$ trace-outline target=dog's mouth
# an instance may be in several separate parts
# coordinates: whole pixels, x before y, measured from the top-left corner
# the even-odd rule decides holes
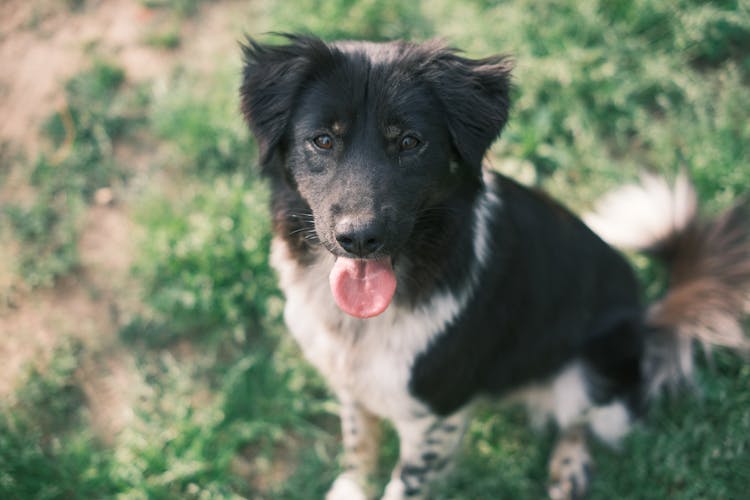
[[[329,276],[329,282],[334,299],[341,310],[349,315],[362,319],[376,316],[384,312],[392,301],[396,288],[397,283],[391,257],[386,257],[375,259],[357,259],[338,256]]]

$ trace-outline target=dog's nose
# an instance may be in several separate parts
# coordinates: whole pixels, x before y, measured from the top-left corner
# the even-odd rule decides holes
[[[382,248],[384,228],[383,224],[376,220],[372,220],[364,222],[346,219],[336,224],[335,233],[335,237],[340,246],[346,251],[359,257],[366,257],[376,252]]]

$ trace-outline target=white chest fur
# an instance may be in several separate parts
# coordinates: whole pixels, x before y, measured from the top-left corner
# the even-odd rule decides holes
[[[417,355],[424,351],[450,320],[461,310],[462,302],[448,293],[435,295],[425,306],[415,309],[399,308],[392,304],[384,313],[374,318],[363,320],[347,316],[334,304],[327,277],[335,260],[328,252],[321,252],[312,265],[302,266],[292,258],[285,242],[277,237],[272,244],[271,262],[279,274],[281,287],[286,296],[285,321],[309,361],[322,373],[335,391],[353,397],[373,413],[386,418],[397,420],[424,409],[423,405],[409,394],[408,387],[412,365]]]

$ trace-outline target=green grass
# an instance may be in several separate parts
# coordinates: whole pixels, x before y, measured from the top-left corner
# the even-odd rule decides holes
[[[183,17],[188,17],[194,15],[198,9],[201,3],[205,3],[205,0],[140,0],[140,3],[144,6],[153,9],[164,9]]]
[[[17,272],[30,288],[52,286],[59,277],[75,273],[80,222],[97,189],[119,183],[132,188],[128,202],[140,235],[133,273],[140,287],[140,308],[123,324],[119,339],[136,359],[136,377],[144,385],[132,423],[107,446],[94,433],[76,367],[91,354],[83,344],[63,343],[46,369],[30,368],[14,399],[0,409],[0,498],[321,498],[338,471],[340,451],[336,405],[319,376],[306,364],[281,323],[282,300],[267,262],[269,239],[266,186],[255,175],[256,150],[239,117],[237,95],[239,68],[235,65],[210,77],[178,71],[163,85],[135,89],[115,62],[94,61],[90,69],[74,77],[66,86],[67,110],[51,116],[43,130],[51,150],[28,164],[28,184],[37,195],[32,203],[0,203],[2,236],[24,249]],[[508,128],[493,149],[491,165],[545,187],[575,209],[586,209],[601,193],[647,169],[669,176],[684,168],[695,181],[703,204],[711,211],[722,209],[750,186],[750,55],[750,10],[740,2],[657,1],[607,2],[444,0],[406,3],[383,0],[320,2],[299,1],[270,3],[258,31],[310,31],[329,39],[406,37],[418,40],[438,36],[476,56],[505,51],[516,58],[514,105]],[[618,452],[600,446],[595,450],[596,478],[590,498],[744,498],[750,475],[750,366],[735,355],[718,351],[710,362],[699,363],[698,391],[660,400]],[[439,485],[436,499],[542,498],[553,432],[531,430],[521,409],[484,407],[470,427],[457,470]],[[145,136],[159,147],[145,178],[135,183],[112,153],[116,144]],[[387,430],[379,479],[384,485],[399,448],[392,429]],[[143,2],[187,18],[195,12],[199,1]],[[634,259],[650,295],[660,289],[660,273],[641,258]]]
[[[182,186],[186,199],[173,202],[160,198],[146,200],[139,209],[139,221],[149,228],[150,235],[141,244],[142,256],[136,266],[136,272],[144,283],[149,304],[160,315],[168,330],[200,332],[221,328],[243,338],[247,335],[260,336],[257,330],[273,305],[280,300],[273,276],[267,264],[267,250],[270,240],[265,190],[239,175],[217,176],[212,182]]]
[[[50,365],[42,372],[35,368],[29,370],[25,384],[18,391],[13,401],[0,403],[0,495],[4,498],[24,498],[47,499],[75,497],[103,497],[115,492],[115,486],[107,475],[110,464],[109,453],[103,450],[85,425],[84,396],[75,378],[75,370],[81,358],[81,346],[72,341],[65,341],[56,349]]]
[[[144,40],[146,44],[155,47],[166,49],[175,49],[181,45],[181,37],[178,31],[173,28],[167,28],[147,34]]]
[[[433,30],[429,19],[422,14],[422,7],[419,2],[403,2],[396,0],[337,0],[326,2],[318,2],[314,0],[299,0],[292,2],[270,2],[271,25],[273,30],[283,32],[308,32],[329,40],[346,38],[347,39],[382,40],[412,37],[423,38],[432,34]]]

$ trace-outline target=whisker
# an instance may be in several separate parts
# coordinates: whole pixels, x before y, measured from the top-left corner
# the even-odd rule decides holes
[[[314,228],[306,227],[300,227],[293,230],[288,233],[291,236],[300,233],[314,231]]]

